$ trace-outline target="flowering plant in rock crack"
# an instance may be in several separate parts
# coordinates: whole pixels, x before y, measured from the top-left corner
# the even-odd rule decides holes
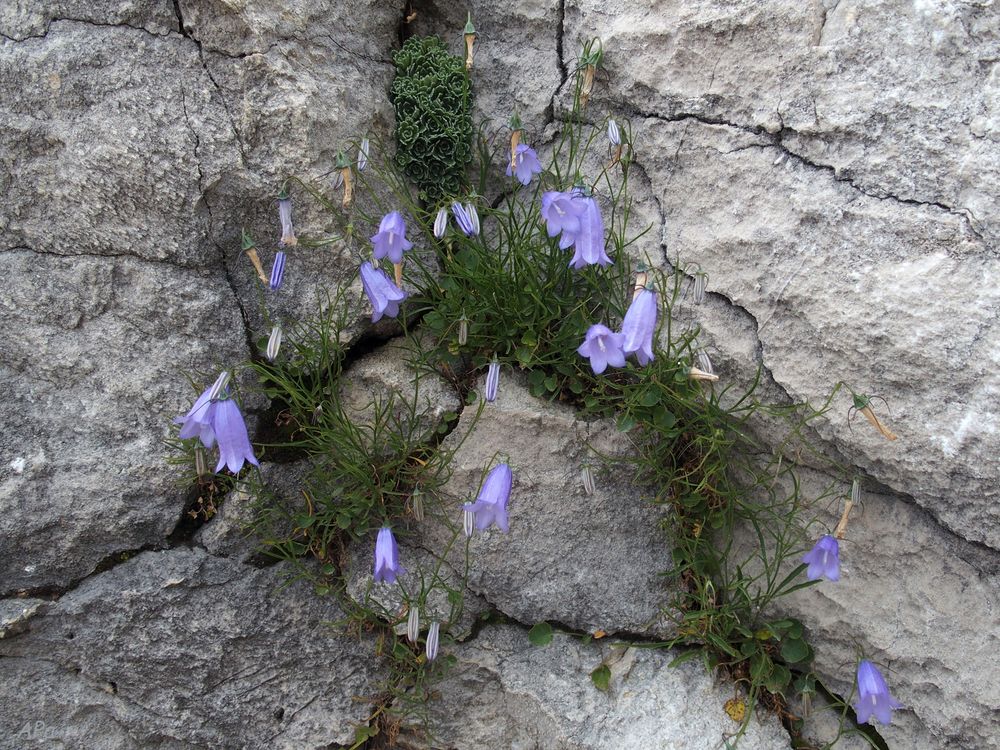
[[[419,158],[421,145],[443,143],[433,132],[434,121],[450,122],[424,109],[434,101],[415,76],[425,52],[443,65],[442,73],[457,93],[464,88],[455,60],[446,60],[439,44],[407,43],[398,58],[411,78],[394,89],[402,158],[386,158],[386,146],[374,135],[338,151],[333,180],[327,174],[322,185],[295,182],[328,210],[338,236],[297,238],[291,223],[291,195],[284,187],[280,198],[271,274],[264,272],[260,253],[247,234],[242,247],[261,285],[272,291],[262,296],[266,306],[286,295],[303,253],[338,245],[338,263],[350,269],[348,278],[311,321],[276,320],[266,309],[266,336],[251,364],[270,403],[265,433],[275,450],[308,457],[313,464],[301,493],[305,505],[289,510],[276,501],[258,524],[270,551],[316,583],[317,591],[338,595],[344,608],[386,637],[395,671],[408,675],[397,694],[424,688],[450,664],[449,645],[461,614],[464,583],[446,581],[441,571],[450,550],[463,548],[465,571],[473,555],[527,532],[508,511],[516,476],[506,459],[491,460],[474,500],[446,494],[454,451],[449,446],[453,429],[472,429],[482,414],[502,414],[516,404],[517,389],[573,407],[586,422],[615,425],[633,452],[625,459],[611,459],[582,444],[566,475],[581,478],[567,494],[598,502],[609,485],[599,480],[602,467],[628,467],[634,480],[669,519],[663,571],[679,585],[666,609],[674,620],[670,645],[698,646],[707,666],[731,677],[748,700],[788,715],[786,697],[815,685],[804,623],[772,615],[776,598],[840,576],[839,540],[844,538],[850,506],[833,532],[807,549],[798,524],[810,511],[795,474],[796,454],[809,448],[803,435],[826,412],[803,403],[778,407],[763,404],[756,395],[757,379],[741,387],[697,324],[705,305],[708,273],[688,273],[679,258],[664,263],[660,242],[633,224],[629,176],[641,147],[627,119],[593,112],[604,48],[596,40],[587,43],[573,84],[574,116],[557,123],[553,138],[546,142],[523,122],[542,113],[510,113],[509,128],[481,129],[467,153],[479,155],[473,177],[464,171],[465,151],[434,156],[450,167],[438,183]],[[376,395],[358,412],[343,396],[350,341],[373,339],[358,332],[359,320],[379,322],[406,342],[414,392]],[[257,462],[239,411],[220,385],[204,392],[181,420],[179,435],[203,450],[219,443],[221,468]],[[443,418],[421,404],[421,378],[442,378],[459,398]],[[858,670],[862,709],[882,720],[892,699],[867,668]],[[762,452],[748,425],[761,416],[778,419],[788,432],[773,455]],[[351,588],[350,572],[342,566],[352,545],[374,544],[361,596]],[[427,523],[441,524],[445,550],[432,550],[431,573],[417,557],[413,543]],[[730,543],[739,530],[761,543],[747,554]],[[876,426],[882,424],[864,397],[855,405]],[[475,32],[466,32],[467,71],[472,69]],[[579,115],[588,102],[598,124],[593,129]],[[446,138],[461,138],[463,124],[457,114]],[[817,505],[837,493],[833,485],[810,500]],[[516,498],[516,513],[532,513],[532,504]],[[318,575],[302,559],[313,557],[320,563]],[[471,426],[458,413],[475,409]]]

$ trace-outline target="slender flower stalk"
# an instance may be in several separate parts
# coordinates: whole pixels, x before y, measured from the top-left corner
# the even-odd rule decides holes
[[[220,457],[214,473],[218,473],[225,467],[235,474],[240,473],[245,461],[259,467],[259,463],[254,454],[249,438],[245,422],[238,406],[233,398],[224,398],[216,402],[211,423],[219,446]]]
[[[837,540],[832,535],[823,535],[815,544],[811,550],[802,557],[802,562],[809,564],[805,575],[810,580],[817,580],[821,578],[826,578],[833,582],[839,581],[839,546]]]
[[[430,625],[425,646],[425,654],[428,662],[434,661],[437,657],[439,646],[439,639],[440,623],[434,620]]]
[[[483,484],[476,501],[467,509],[475,513],[475,524],[477,529],[484,530],[494,523],[504,533],[509,532],[509,522],[506,507],[508,502],[512,484],[512,473],[508,464],[502,463],[490,471]]]
[[[407,639],[412,643],[416,643],[419,637],[420,625],[419,606],[415,603],[411,603],[409,610],[407,622]]]
[[[340,170],[344,187],[344,193],[342,203],[342,208],[346,208],[351,204],[353,193],[353,179],[350,162],[344,152],[340,151],[337,155],[335,163],[335,167]]]
[[[471,71],[473,66],[474,46],[476,35],[476,31],[471,20],[471,11],[467,17],[467,23],[464,29],[464,37],[466,52],[466,57],[465,64],[467,71]]]
[[[500,371],[500,365],[495,356],[493,360],[489,365],[486,379],[485,396],[487,402],[494,403],[497,397]]]
[[[292,204],[291,199],[286,190],[283,188],[278,197],[279,216],[282,232],[279,244],[284,247],[293,246],[297,244],[297,239],[294,233],[292,221]]]
[[[446,208],[442,207],[438,212],[434,224],[433,230],[434,236],[438,239],[443,239],[447,230],[448,212]]]
[[[655,331],[658,312],[656,292],[647,286],[633,300],[628,309],[624,318],[621,332],[624,336],[623,351],[627,354],[634,352],[640,365],[646,365],[654,359],[652,342]]]
[[[381,582],[394,583],[397,577],[406,573],[405,568],[400,564],[398,545],[389,526],[384,526],[379,531],[377,537],[374,556],[374,582]]]
[[[276,253],[268,285],[271,291],[277,291],[282,286],[286,262],[286,255],[284,251],[279,250]]]
[[[274,362],[277,357],[282,341],[283,332],[280,326],[276,325],[272,329],[268,341],[265,354],[269,362]]]
[[[589,358],[592,369],[595,374],[602,374],[609,364],[616,367],[625,367],[624,334],[612,332],[607,326],[600,324],[593,324],[586,333],[584,341],[576,351],[582,356]]]
[[[370,262],[365,261],[360,268],[361,281],[365,292],[373,308],[372,323],[376,322],[385,315],[394,318],[398,315],[400,302],[406,298],[407,294],[394,284],[387,274],[379,268],[374,268]]]
[[[258,254],[254,241],[247,231],[243,228],[242,233],[242,249],[246,254],[262,283],[266,286],[269,282],[268,276],[265,273]]]
[[[873,716],[880,723],[884,725],[890,725],[893,711],[903,706],[891,696],[889,689],[880,671],[869,661],[864,659],[859,662],[857,673],[857,680],[858,696],[854,706],[857,717],[858,724],[869,723]]]

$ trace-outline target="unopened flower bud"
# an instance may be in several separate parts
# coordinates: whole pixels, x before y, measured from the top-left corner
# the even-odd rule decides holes
[[[279,250],[276,254],[269,281],[269,287],[271,291],[276,291],[282,286],[285,268],[286,258],[286,253]]]
[[[272,329],[271,333],[269,337],[266,349],[266,358],[272,362],[276,359],[279,351],[282,340],[282,328],[276,324]]]
[[[434,621],[430,625],[425,646],[425,653],[428,661],[432,661],[437,657],[439,644],[439,640],[440,622]]]
[[[860,481],[857,477],[852,481],[851,494],[851,501],[855,504],[859,504],[861,500],[861,488]]]
[[[364,171],[367,165],[369,154],[369,150],[370,146],[369,141],[367,137],[362,139],[359,149],[357,160],[357,168],[359,172]]]
[[[708,277],[705,273],[700,272],[695,274],[693,282],[693,300],[694,304],[701,304],[704,300],[707,287]]]
[[[442,207],[438,212],[434,223],[433,234],[438,239],[442,239],[445,235],[447,228],[448,216],[448,212],[446,208]]]
[[[467,23],[464,29],[464,37],[466,49],[466,58],[465,63],[467,71],[471,70],[473,65],[473,49],[476,36],[476,31],[471,20],[471,12],[469,12],[467,18]]]
[[[608,139],[613,146],[621,146],[621,137],[619,128],[614,119],[609,119],[608,123],[607,134]]]
[[[698,365],[699,369],[709,374],[714,374],[714,369],[710,359],[706,351],[702,349],[698,351],[697,355]]]
[[[282,229],[282,234],[278,244],[285,246],[291,246],[297,244],[297,239],[294,233],[292,221],[292,202],[287,192],[283,188],[278,197],[279,217]]]
[[[415,488],[411,496],[412,511],[415,520],[419,522],[424,521],[424,516],[423,493],[419,488]]]
[[[412,643],[416,643],[419,637],[420,624],[419,611],[419,607],[415,604],[411,604],[408,616],[407,625],[407,639]]]
[[[468,338],[468,318],[463,314],[458,323],[458,342],[460,346],[466,345]]]
[[[213,401],[218,399],[230,381],[231,375],[229,371],[223,371],[214,383],[209,393],[208,400]]]
[[[489,366],[486,380],[485,395],[486,401],[490,403],[496,402],[500,371],[500,365],[495,357]]]
[[[584,489],[587,495],[592,495],[595,493],[596,489],[595,479],[590,464],[584,464],[581,471],[581,475]]]
[[[475,518],[475,513],[471,509],[474,503],[465,503],[463,506],[463,530],[466,537],[469,538],[473,537]]]

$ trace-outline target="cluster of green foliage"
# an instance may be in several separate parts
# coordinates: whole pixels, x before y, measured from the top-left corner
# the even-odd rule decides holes
[[[472,155],[471,83],[462,59],[449,53],[445,44],[435,37],[420,38],[414,37],[408,40],[394,56],[396,76],[390,90],[390,100],[394,106],[396,119],[397,164],[418,187],[424,200],[435,201],[444,196],[456,194],[464,183],[466,169]]]

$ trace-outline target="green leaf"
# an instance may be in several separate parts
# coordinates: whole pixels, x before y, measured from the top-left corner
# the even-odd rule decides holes
[[[793,638],[784,641],[781,646],[781,656],[787,663],[792,664],[798,663],[809,659],[811,649],[807,643],[800,639]]]
[[[528,637],[530,642],[536,646],[546,646],[553,640],[553,630],[550,624],[544,621],[537,623],[529,630]]]
[[[578,395],[583,392],[584,388],[583,384],[575,378],[569,381],[569,390],[573,393]]]
[[[620,415],[617,421],[617,429],[621,432],[627,432],[636,426],[637,423],[635,419],[631,414],[624,413]]]
[[[317,518],[313,515],[299,515],[296,519],[297,525],[302,528],[310,528],[315,522]]]
[[[770,658],[763,652],[758,651],[751,656],[750,661],[750,674],[752,679],[756,682],[762,682],[768,678],[774,669],[774,665]]]
[[[653,420],[656,426],[664,430],[670,430],[676,425],[676,416],[664,406],[660,405],[655,408],[653,412]]]
[[[546,377],[544,382],[546,389],[550,392],[555,392],[558,387],[558,379],[553,375]]]
[[[765,687],[772,693],[783,693],[790,683],[792,678],[790,670],[782,664],[776,664],[764,683]]]
[[[650,389],[645,391],[640,395],[638,400],[640,405],[644,407],[652,407],[658,403],[660,399],[660,395],[657,391]]]
[[[527,378],[529,385],[534,386],[541,386],[543,382],[545,377],[544,373],[540,370],[533,370],[529,373]]]
[[[526,368],[530,365],[533,355],[531,350],[525,347],[518,347],[515,352],[515,357],[522,367]]]
[[[608,692],[610,685],[611,672],[609,666],[602,664],[590,673],[590,677],[595,687],[601,691]]]

